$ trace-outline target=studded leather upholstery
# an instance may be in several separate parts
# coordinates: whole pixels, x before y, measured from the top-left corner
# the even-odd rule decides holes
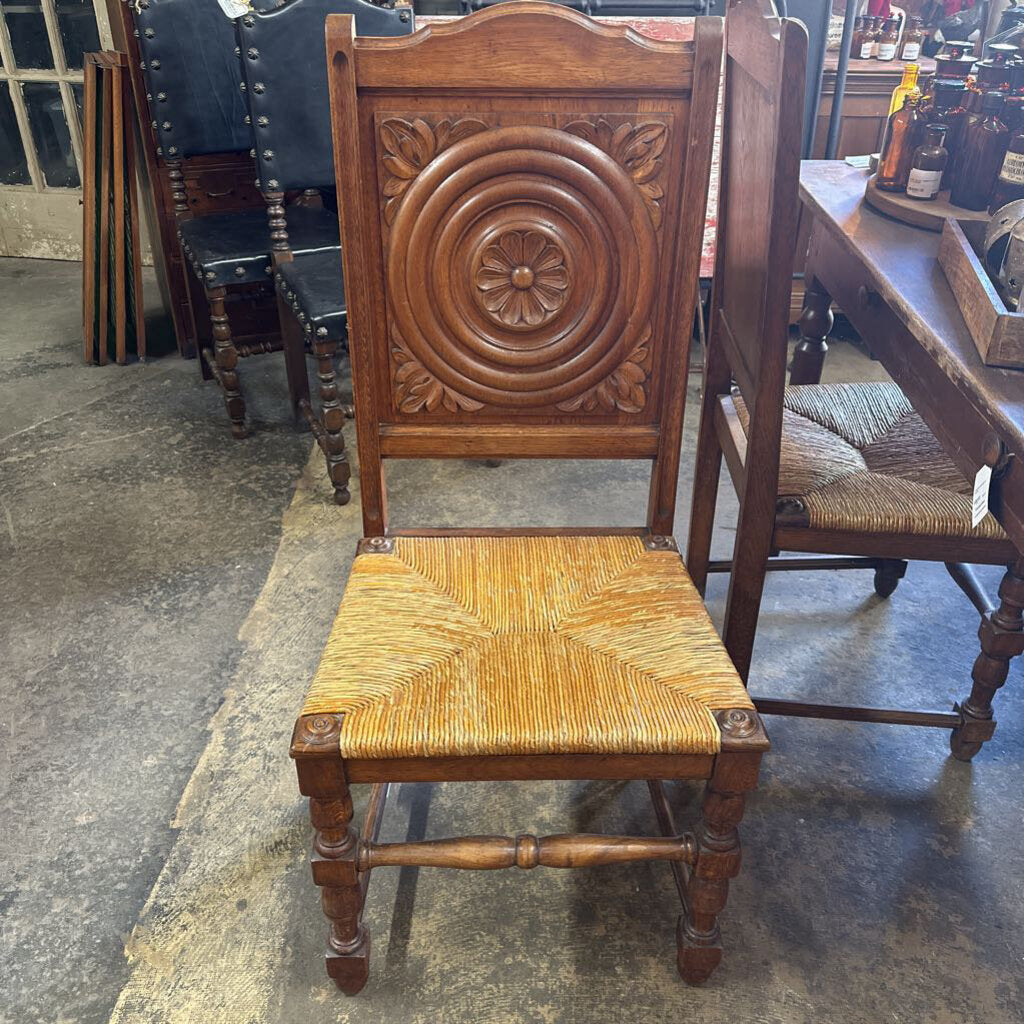
[[[280,264],[275,275],[275,285],[291,307],[307,335],[315,335],[318,339],[342,340],[346,335],[346,308],[340,250],[331,250],[298,256],[292,261]]]
[[[252,130],[246,123],[246,109],[239,85],[239,73],[233,24],[225,15],[216,0],[138,0],[135,19],[153,126],[163,156],[176,159],[203,154],[237,152],[252,148]]]
[[[243,16],[236,22],[251,116],[255,132],[257,163],[262,190],[271,191],[333,186],[334,170],[326,64],[324,55],[326,15],[333,13],[354,14],[359,35],[393,36],[410,34],[414,27],[411,7],[385,9],[360,0],[292,0],[277,9]]]
[[[207,288],[268,280],[271,266],[269,232],[265,209],[256,209],[208,215],[184,221],[177,227],[184,254]],[[335,268],[340,267],[337,217],[329,211],[293,206],[288,209],[289,242],[295,254],[328,253]],[[339,285],[341,271],[336,269]]]

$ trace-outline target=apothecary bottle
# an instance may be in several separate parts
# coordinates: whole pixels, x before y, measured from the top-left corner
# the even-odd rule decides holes
[[[919,58],[923,39],[922,18],[918,16],[911,16],[908,27],[904,34],[900,58],[905,61],[915,61]]]
[[[1009,140],[1009,130],[1000,117],[1005,98],[1001,92],[989,92],[983,97],[981,115],[978,121],[967,125],[957,158],[952,183],[950,201],[953,205],[972,210],[983,210],[987,208],[1002,164]]]
[[[869,18],[865,18],[865,22],[861,37],[860,48],[856,55],[863,59],[868,59],[872,57],[877,40],[878,31],[875,25],[875,19]]]
[[[1010,202],[1024,198],[1024,128],[1020,127],[1012,133],[997,179],[988,210],[990,214]]]
[[[919,64],[911,62],[904,66],[902,80],[893,92],[888,112],[888,116],[902,108],[906,95],[918,86]]]
[[[854,28],[851,41],[850,55],[857,59],[860,55],[865,32],[865,26],[866,18],[862,16],[855,17]]]
[[[895,59],[899,34],[897,18],[891,17],[885,20],[878,42],[878,59],[884,61],[890,61]]]
[[[943,80],[933,79],[927,93],[923,96],[919,106],[920,121],[915,146],[923,143],[923,128],[930,124],[940,124],[947,128],[944,145],[948,154],[947,165],[943,176],[942,189],[950,188],[955,161],[966,125],[967,113],[963,105],[966,88],[964,82],[957,80]]]
[[[876,177],[876,185],[879,190],[901,192],[905,189],[913,155],[916,130],[919,120],[918,106],[921,93],[916,89],[905,97],[903,108],[889,117]]]
[[[907,182],[906,191],[907,196],[919,200],[934,200],[940,191],[942,175],[948,160],[948,154],[943,144],[946,131],[945,125],[937,124],[928,124],[924,130],[924,142],[914,150]]]

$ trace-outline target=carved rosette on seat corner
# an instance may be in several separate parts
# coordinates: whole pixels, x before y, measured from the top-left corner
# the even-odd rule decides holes
[[[662,157],[671,136],[672,115],[562,115],[544,124],[514,123],[525,118],[504,113],[456,118],[425,114],[410,120],[378,114],[380,204],[388,280],[389,371],[394,409],[397,416],[497,411],[547,415],[657,418],[651,380],[655,368],[653,306],[659,283],[664,162]]]

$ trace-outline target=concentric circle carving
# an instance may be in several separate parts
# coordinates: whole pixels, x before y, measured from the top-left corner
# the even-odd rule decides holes
[[[387,267],[396,363],[409,402],[400,400],[400,408],[479,408],[481,404],[526,408],[550,405],[589,411],[597,406],[636,409],[643,406],[643,391],[636,382],[647,353],[658,244],[645,197],[625,168],[597,146],[569,132],[543,126],[525,125],[476,131],[436,155],[412,180],[402,180],[402,196],[389,233]]]

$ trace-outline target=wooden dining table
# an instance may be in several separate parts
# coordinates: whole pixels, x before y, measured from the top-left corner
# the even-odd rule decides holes
[[[1024,545],[1024,371],[984,365],[937,259],[940,234],[898,222],[864,205],[863,196],[868,173],[839,161],[805,161],[801,167],[800,194],[807,214],[813,217],[806,268],[804,309],[800,322],[801,335],[791,368],[790,384],[818,383],[827,352],[833,304],[842,311],[969,481],[985,466],[993,470],[988,498],[989,508],[1020,553]],[[1024,651],[1024,557],[1020,557],[1005,570],[995,608],[977,586],[972,597],[981,615],[979,634],[981,650],[973,666],[971,693],[947,715],[956,755],[969,760],[994,733],[993,697],[1007,677],[1010,660]]]

